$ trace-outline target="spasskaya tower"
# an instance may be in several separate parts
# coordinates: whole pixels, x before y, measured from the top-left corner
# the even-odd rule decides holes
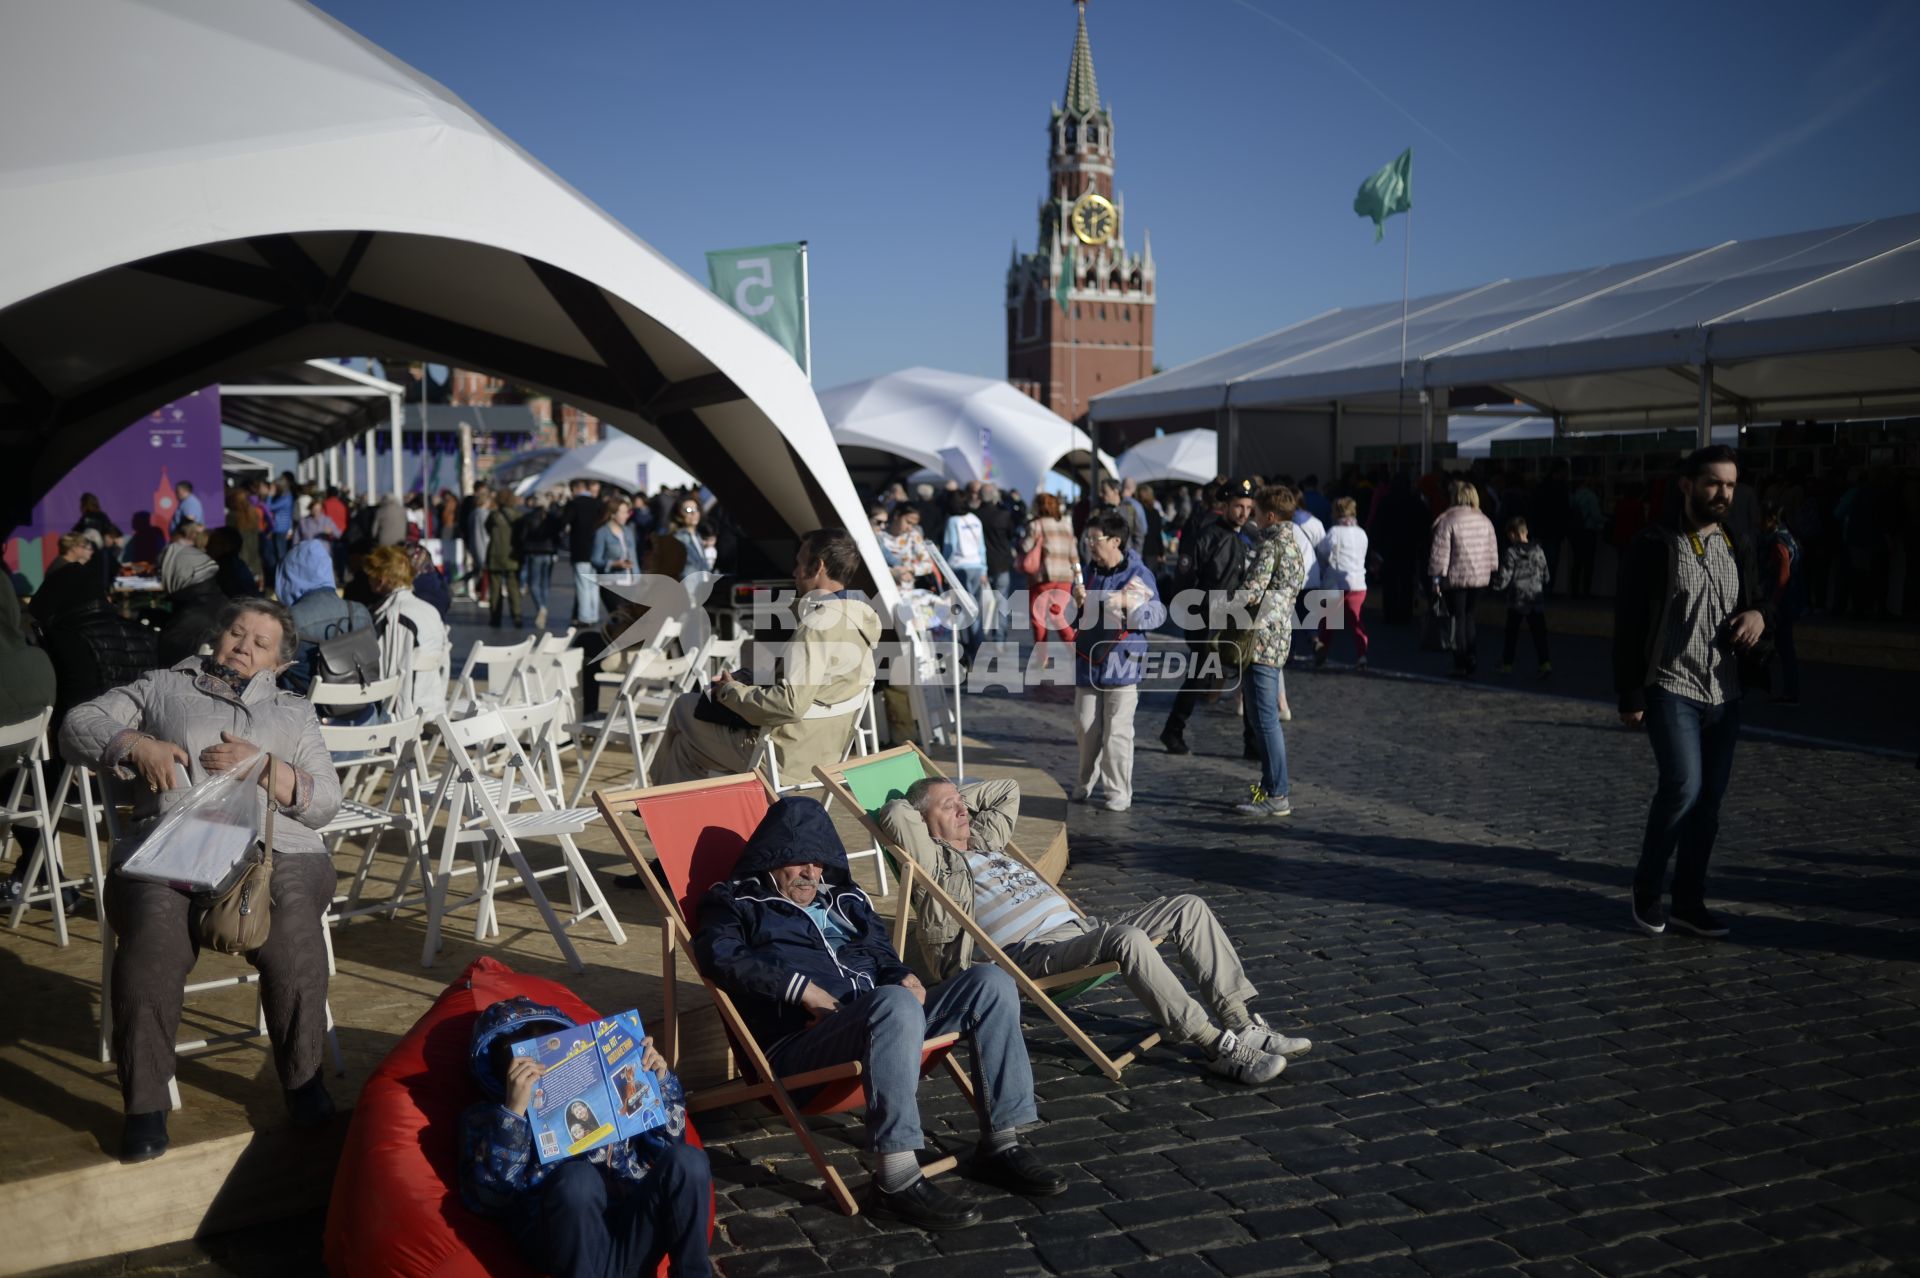
[[[1114,136],[1111,110],[1099,100],[1086,23],[1086,0],[1076,0],[1078,23],[1062,104],[1053,106],[1049,122],[1048,191],[1040,205],[1038,251],[1022,255],[1016,242],[1006,284],[1008,378],[1012,384],[1065,418],[1082,423],[1090,397],[1146,377],[1152,370],[1155,269],[1149,238],[1143,231],[1141,253],[1127,251],[1123,202],[1114,188]]]

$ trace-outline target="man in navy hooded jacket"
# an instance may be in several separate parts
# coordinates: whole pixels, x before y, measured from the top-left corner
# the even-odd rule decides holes
[[[869,1143],[877,1158],[871,1206],[879,1213],[930,1229],[957,1229],[979,1222],[980,1210],[934,1186],[921,1175],[915,1152],[924,1145],[916,1098],[923,1043],[928,1036],[957,1031],[971,1040],[971,1060],[982,1133],[970,1170],[973,1177],[1031,1197],[1058,1194],[1067,1182],[1015,1140],[1017,1127],[1037,1121],[1030,1066],[1021,1034],[1017,988],[1007,974],[989,965],[972,967],[929,993],[896,954],[867,897],[851,880],[844,848],[822,805],[794,796],[775,803],[748,841],[730,879],[710,888],[701,906],[696,945],[701,968],[730,995],[780,1076],[861,1060]]]

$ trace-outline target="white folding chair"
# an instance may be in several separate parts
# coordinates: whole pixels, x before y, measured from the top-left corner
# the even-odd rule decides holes
[[[503,645],[475,642],[469,651],[458,679],[457,702],[470,709],[507,704],[524,704],[529,698],[529,689],[521,671],[535,645],[534,637],[530,636],[518,643]],[[487,692],[479,692],[476,682],[477,670],[485,666]]]
[[[47,733],[52,711],[48,708],[31,718],[0,726],[0,749],[31,745],[16,767],[14,782],[0,810],[0,845],[17,828],[38,829],[41,838],[33,853],[26,858],[20,893],[10,912],[9,929],[17,929],[28,907],[45,902],[53,914],[57,944],[64,948],[69,940],[63,889],[85,881],[66,878],[59,843],[55,810],[49,802],[44,768],[49,757]]]
[[[706,674],[709,679],[740,669],[744,662],[744,649],[748,639],[742,635],[724,639],[716,637],[710,639],[706,647]]]
[[[674,700],[697,685],[705,669],[705,646],[675,657],[657,650],[647,649],[637,652],[614,696],[613,704],[605,714],[585,718],[571,726],[575,738],[592,737],[592,749],[582,762],[571,802],[578,807],[588,789],[594,772],[611,739],[622,736],[629,743],[633,758],[632,788],[647,787],[649,770],[663,735]]]
[[[392,717],[395,703],[399,696],[404,676],[393,674],[364,684],[356,682],[329,682],[317,677],[309,687],[309,698],[324,728],[329,714],[345,708],[361,709],[372,705],[376,721]],[[354,761],[340,769],[343,794],[363,801],[372,793],[384,771],[384,765],[378,760],[367,759]]]
[[[362,842],[362,853],[348,893],[335,895],[327,922],[331,925],[382,910],[391,918],[402,906],[414,872],[430,852],[431,841],[421,783],[423,768],[420,759],[422,721],[418,715],[394,722],[352,726],[321,725],[321,734],[341,773],[344,796],[348,775],[359,768],[387,776],[385,799],[376,805],[367,797],[344,797],[335,818],[317,831],[332,854],[349,838]],[[402,868],[392,893],[384,902],[361,905],[362,892],[380,844],[390,832],[398,832],[403,843]]]
[[[521,779],[534,768],[532,757],[545,749],[545,739],[564,712],[564,701],[558,698],[538,706],[497,708],[461,720],[442,715],[435,727],[448,752],[448,765],[435,792],[430,820],[445,813],[438,863],[427,874],[429,914],[421,964],[430,968],[441,944],[441,932],[448,915],[477,903],[474,936],[478,942],[500,933],[494,902],[498,892],[516,886],[525,887],[571,969],[585,970],[566,929],[596,914],[602,919],[614,944],[625,944],[626,936],[572,838],[600,816],[596,808],[557,808],[541,785]],[[561,849],[561,864],[535,872],[527,862],[521,842],[527,839],[552,839]],[[567,875],[573,917],[563,924],[539,882],[555,875]],[[475,873],[475,890],[456,902],[448,899],[454,877]],[[499,875],[502,857],[511,861],[518,876],[503,881]],[[474,849],[472,866],[455,864],[462,845]],[[489,774],[483,766],[488,757],[499,759],[499,772]],[[522,745],[524,734],[536,742],[531,751]],[[581,909],[582,892],[591,904]]]
[[[268,1034],[263,1003],[259,994],[260,975],[256,969],[240,975],[185,984],[184,993],[187,998],[214,990],[251,985],[257,993],[254,1024],[248,1029],[175,1042],[175,1055],[184,1055],[231,1042],[245,1042]],[[112,1061],[112,977],[117,939],[108,917],[105,901],[106,886],[102,883],[97,907],[102,954],[98,1057],[103,1064]],[[123,836],[118,810],[120,803],[109,775],[99,774],[101,785],[101,809],[111,848],[119,849]],[[346,1073],[329,1000],[325,1006],[327,1044],[336,1076]],[[183,1108],[176,1076],[168,1079],[171,1110]],[[330,932],[323,921],[322,936],[325,943],[329,973],[335,969]],[[75,780],[83,789],[90,784],[90,770],[78,767]]]

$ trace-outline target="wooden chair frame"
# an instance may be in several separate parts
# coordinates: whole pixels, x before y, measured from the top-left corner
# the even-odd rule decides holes
[[[844,777],[849,768],[911,754],[918,756],[924,776],[949,780],[917,744],[911,742],[864,758],[850,759],[832,767],[815,767],[815,773],[827,790],[849,808],[893,864],[898,880],[893,939],[897,952],[904,943],[914,884],[923,885],[932,900],[950,915],[973,941],[977,950],[1013,978],[1021,993],[1047,1015],[1102,1074],[1118,1082],[1124,1069],[1163,1040],[1158,1029],[1133,1042],[1116,1055],[1109,1055],[1067,1014],[1060,1001],[1102,983],[1121,970],[1117,963],[1108,961],[1044,977],[1034,977],[1023,971],[973,918],[899,847],[854,796]],[[1001,851],[1039,875],[1039,869],[1011,839]],[[1086,917],[1065,890],[1055,889],[1078,917]]]
[[[671,1065],[677,1065],[679,1045],[676,1008],[677,954],[683,953],[712,1000],[729,1040],[746,1066],[746,1072],[688,1096],[688,1108],[696,1112],[754,1101],[768,1102],[780,1113],[823,1178],[836,1205],[848,1216],[860,1214],[857,1202],[803,1120],[803,1114],[837,1112],[858,1103],[859,1089],[854,1088],[852,1102],[802,1105],[793,1100],[793,1091],[829,1084],[857,1082],[865,1069],[859,1060],[779,1077],[729,995],[700,970],[693,946],[693,935],[680,906],[644,859],[622,814],[646,820],[640,806],[649,799],[734,786],[749,779],[757,780],[769,806],[779,797],[762,774],[747,773],[640,789],[595,792],[593,798],[610,830],[652,895],[661,917],[663,1054]],[[979,1103],[970,1076],[954,1060],[950,1051],[960,1037],[958,1032],[929,1037],[923,1044],[922,1073],[930,1071],[937,1059],[977,1111]],[[922,1175],[933,1176],[954,1169],[958,1160],[951,1155],[921,1167]]]

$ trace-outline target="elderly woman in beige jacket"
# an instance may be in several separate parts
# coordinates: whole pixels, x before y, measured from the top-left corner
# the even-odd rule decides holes
[[[170,886],[126,878],[116,869],[191,785],[250,763],[264,749],[273,760],[260,779],[265,801],[276,805],[269,941],[246,958],[260,971],[262,1003],[280,1082],[296,1124],[322,1126],[334,1111],[320,1078],[327,1014],[328,963],[322,918],[336,887],[333,864],[317,831],[334,817],[342,800],[339,782],[310,702],[275,687],[276,675],[294,659],[298,631],[284,605],[250,598],[228,605],[209,637],[213,652],[149,674],[72,709],[60,732],[60,751],[69,762],[115,777],[131,795],[134,819],[128,837],[114,848],[104,907],[118,939],[112,975],[113,1048],[126,1114],[122,1158],[130,1163],[158,1157],[167,1147],[166,1119],[185,984],[198,956],[194,899]]]
[[[796,632],[786,647],[778,680],[759,686],[724,672],[707,690],[683,694],[672,707],[653,770],[655,783],[669,783],[745,771],[762,733],[771,733],[783,780],[810,778],[813,766],[838,763],[854,728],[854,711],[830,717],[806,718],[811,709],[844,704],[871,690],[875,677],[874,651],[881,632],[881,617],[864,599],[846,588],[861,568],[857,547],[845,530],[825,529],[808,533],[798,549],[793,577],[799,594]],[[739,725],[712,721],[719,708],[732,713]],[[709,718],[700,717],[702,700],[710,702]]]

